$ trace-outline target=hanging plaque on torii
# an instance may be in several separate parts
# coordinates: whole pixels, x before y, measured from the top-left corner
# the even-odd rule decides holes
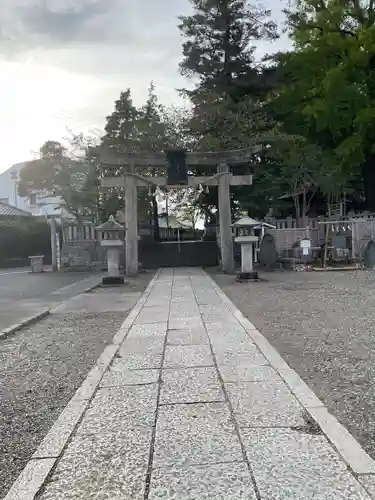
[[[253,158],[255,154],[263,150],[263,146],[257,145],[248,149],[223,152],[196,153],[179,150],[172,150],[164,152],[147,154],[119,152],[106,148],[92,148],[92,152],[98,157],[101,164],[107,169],[111,167],[116,168],[123,167],[124,176],[114,177],[105,177],[101,179],[101,188],[125,187],[125,201],[126,249],[126,271],[129,276],[138,274],[138,231],[137,208],[137,187],[148,186],[190,187],[207,186],[218,186],[221,264],[223,271],[227,273],[234,273],[233,243],[231,223],[230,186],[252,185],[252,174],[232,175],[231,167],[253,164]],[[151,167],[155,170],[159,169],[167,171],[167,176],[148,177],[137,174],[137,168]],[[217,174],[209,176],[198,176],[188,175],[191,171],[201,167],[216,167]]]
[[[186,150],[168,150],[166,152],[167,166],[167,186],[188,186],[188,178],[186,160]]]

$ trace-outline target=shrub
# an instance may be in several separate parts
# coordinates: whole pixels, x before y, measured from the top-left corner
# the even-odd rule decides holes
[[[28,261],[28,256],[42,254],[48,256],[50,255],[50,226],[46,221],[35,217],[4,217],[0,219],[0,266],[7,267],[11,265],[25,265]]]

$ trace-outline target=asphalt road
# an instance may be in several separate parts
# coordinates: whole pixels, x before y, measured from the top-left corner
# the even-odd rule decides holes
[[[98,278],[94,275],[86,272],[62,272],[58,273],[46,272],[42,274],[31,274],[28,269],[23,268],[19,269],[0,270],[0,331],[33,315],[48,307],[59,304],[62,301],[81,293],[93,283]]]

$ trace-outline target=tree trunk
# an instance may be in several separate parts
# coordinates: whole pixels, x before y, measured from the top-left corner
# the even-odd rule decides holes
[[[224,79],[225,77],[226,92],[230,94],[231,86],[232,82],[231,61],[231,52],[230,54],[231,44],[230,40],[231,34],[231,24],[229,8],[225,8],[224,15],[225,23],[226,27],[223,42],[224,54],[223,69]]]
[[[328,254],[328,247],[330,232],[331,226],[330,224],[326,224],[325,230],[324,251],[323,267],[325,270],[327,266]],[[331,210],[332,196],[330,193],[328,196],[328,220],[331,220]]]
[[[296,227],[298,228],[302,227],[301,222],[301,211],[299,195],[295,195],[293,198],[294,202],[296,218]]]
[[[301,216],[301,227],[305,228],[307,225],[306,215],[307,209],[306,190],[304,190],[302,196]]]
[[[375,213],[375,155],[373,154],[368,156],[363,166],[362,174],[363,178],[364,186],[364,191],[366,203],[366,210],[370,211]]]
[[[152,196],[152,207],[154,226],[154,237],[155,241],[160,241],[160,231],[159,227],[158,210],[157,202],[155,196]]]

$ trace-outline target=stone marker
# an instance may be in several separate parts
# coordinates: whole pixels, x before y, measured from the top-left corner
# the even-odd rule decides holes
[[[258,254],[258,262],[263,266],[266,271],[272,271],[276,265],[278,256],[276,248],[275,241],[273,235],[266,233],[263,237],[260,243],[260,246]]]
[[[368,243],[364,253],[364,264],[365,268],[371,268],[375,266],[375,244],[374,240],[370,240]]]

